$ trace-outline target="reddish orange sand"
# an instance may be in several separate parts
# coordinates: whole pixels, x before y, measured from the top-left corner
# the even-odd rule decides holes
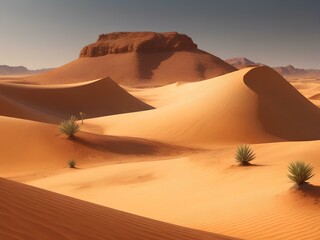
[[[57,84],[81,82],[99,78],[109,77],[118,83],[123,84],[137,86],[154,86],[163,85],[180,81],[197,81],[224,74],[235,70],[236,69],[219,58],[200,50],[186,51],[158,53],[134,53],[110,54],[100,57],[80,58],[54,70],[41,74],[27,77],[26,81],[35,83],[48,84]]]
[[[57,125],[5,117],[0,117],[0,147],[0,173],[3,177],[101,205],[95,205],[5,180],[0,180],[0,190],[3,197],[0,206],[1,212],[8,221],[0,221],[1,239],[16,238],[44,239],[44,236],[72,239],[83,233],[83,239],[103,237],[113,239],[211,239],[220,237],[199,231],[211,232],[242,239],[318,239],[320,234],[320,164],[319,160],[320,134],[320,110],[306,98],[315,99],[320,89],[316,82],[293,82],[297,90],[278,74],[265,66],[241,70],[201,82],[187,83],[176,83],[157,88],[141,89],[126,87],[115,98],[126,96],[118,109],[122,114],[95,117],[85,120],[75,141],[66,140],[57,130]],[[316,174],[310,181],[310,186],[303,192],[290,190],[292,184],[287,177],[287,165],[294,160],[301,160],[311,164]],[[19,92],[11,89],[31,88],[34,94],[48,88],[57,93],[61,91],[86,91],[88,85],[98,86],[99,81],[76,85],[42,87],[0,84],[14,94]],[[25,116],[47,117],[47,112],[29,103],[33,99],[31,93],[22,101],[11,98],[11,117],[16,112],[24,111]],[[257,155],[252,167],[236,167],[234,156],[236,145],[250,143]],[[53,122],[73,107],[67,98],[65,109],[61,102],[51,103],[52,110],[48,118]],[[126,108],[129,101],[156,108],[137,112]],[[65,166],[70,158],[79,161],[79,169],[69,169]],[[112,82],[111,92],[120,87]],[[133,213],[142,217],[128,214],[117,210]],[[33,103],[42,102],[40,97]],[[87,96],[86,101],[91,102],[91,98]],[[106,104],[105,112],[110,108]],[[162,221],[158,222],[144,217]]]
[[[0,114],[4,116],[27,119],[44,122],[57,123],[74,115],[79,117],[79,113],[84,112],[88,118],[130,112],[135,112],[154,108],[146,104],[132,96],[109,78],[105,78],[89,82],[79,84],[58,85],[42,86],[19,84],[5,83],[0,83]]]
[[[104,134],[137,136],[144,138],[152,138],[175,143],[205,146],[206,145],[232,143],[254,143],[287,140],[314,140],[320,138],[320,111],[283,78],[269,67],[258,67],[251,69],[246,69],[231,73],[209,80],[181,85],[171,85],[150,91],[151,96],[143,96],[137,91],[136,96],[142,100],[157,105],[157,109],[143,112],[118,115],[87,120],[84,128],[94,129],[96,133]],[[146,100],[157,96],[160,103]]]
[[[232,239],[219,235],[190,229],[145,218],[115,210],[97,205],[25,185],[0,178],[0,192],[2,197],[0,201],[0,214],[2,219],[0,223],[0,235],[2,240],[21,239],[50,239],[54,240],[61,239],[112,239],[116,240],[121,239],[182,239],[210,239],[214,240],[223,239]]]
[[[208,231],[244,239],[317,239],[319,235],[320,207],[320,178],[318,173],[311,182],[314,186],[303,195],[289,190],[292,184],[286,176],[288,163],[295,160],[303,160],[313,165],[317,174],[320,170],[320,164],[318,160],[318,150],[320,146],[320,141],[310,142],[272,143],[252,146],[257,153],[256,166],[246,168],[235,166],[234,155],[234,147],[216,147],[207,152],[173,159],[133,163],[126,163],[73,171],[45,178],[26,182],[29,184],[113,208],[143,216],[196,229]]]

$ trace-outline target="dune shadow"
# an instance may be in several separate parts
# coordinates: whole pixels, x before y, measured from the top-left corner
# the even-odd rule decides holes
[[[153,75],[153,70],[157,69],[163,60],[164,61],[169,58],[175,53],[173,52],[167,51],[169,52],[162,52],[154,53],[142,52],[144,53],[139,52],[137,56],[138,61],[139,73],[140,78],[147,79],[151,79]]]
[[[97,150],[101,151],[127,155],[153,155],[166,154],[164,155],[178,154],[186,151],[187,148],[149,140],[129,137],[120,136],[100,135],[86,132],[82,132],[77,135],[75,142],[84,146]]]
[[[205,75],[206,69],[205,65],[202,63],[198,63],[197,68],[198,73],[199,71],[200,77],[201,79],[205,79]]]
[[[244,167],[265,167],[269,165],[261,164],[250,164]]]
[[[313,104],[277,72],[266,66],[262,66],[251,70],[244,75],[244,84],[257,95],[258,103],[258,117],[265,130],[275,136],[288,141],[320,140],[320,127],[319,123],[320,119],[320,112],[317,106]]]
[[[293,190],[303,194],[304,196],[311,197],[316,199],[320,199],[320,186],[313,185],[308,183],[306,183],[299,187],[293,187]]]
[[[67,169],[74,170],[80,170],[82,168],[76,167],[66,167]]]
[[[234,167],[246,168],[257,167],[265,167],[269,165],[261,164],[250,164],[246,165],[234,164],[236,165],[231,165],[232,169]]]
[[[23,84],[4,84],[0,82],[0,114],[4,116],[18,118],[47,123],[59,124],[63,119],[68,119],[73,115],[80,119],[79,113],[84,112],[87,118],[92,118],[117,114],[150,110],[155,108],[137,99],[125,90],[110,78],[106,77],[101,79],[76,85],[69,85],[64,87],[58,86],[35,86]],[[87,98],[82,96],[91,96]]]

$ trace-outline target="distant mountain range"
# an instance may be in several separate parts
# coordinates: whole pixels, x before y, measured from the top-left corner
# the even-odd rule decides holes
[[[42,69],[34,70],[30,70],[27,68],[23,66],[16,66],[0,65],[0,75],[16,75],[33,74],[45,72],[51,70],[53,69],[51,68]]]
[[[295,67],[291,65],[286,65],[288,66],[274,67],[272,68],[285,77],[290,78],[319,78],[320,80],[320,69],[303,69],[295,68]],[[246,58],[242,57],[237,57],[239,58],[234,58],[226,59],[225,61],[231,65],[232,65],[237,68],[240,69],[247,67],[255,66],[260,65],[264,65],[266,64],[258,63],[254,62]]]
[[[283,76],[291,79],[298,78],[320,78],[320,69],[304,69],[296,68],[291,65],[286,65],[288,66],[271,67]],[[53,68],[48,68],[33,70],[31,70],[23,66],[16,66],[0,65],[0,75],[17,75],[32,74],[43,73],[55,69]],[[248,67],[252,67],[261,65],[265,65],[267,64],[259,63],[255,62],[244,57],[238,57],[234,58],[230,58],[225,60],[224,61],[236,68],[240,69]]]
[[[231,65],[239,69],[241,69],[247,67],[259,65],[261,64],[258,64],[246,58],[242,57],[237,57],[239,58],[234,58],[226,59],[225,62],[229,63]]]

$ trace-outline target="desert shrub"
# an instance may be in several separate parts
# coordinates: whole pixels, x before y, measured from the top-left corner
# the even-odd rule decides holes
[[[314,176],[313,171],[313,167],[301,161],[297,161],[289,164],[288,169],[289,173],[288,175],[289,179],[296,183],[299,186],[304,183],[308,180]]]
[[[86,114],[83,112],[79,112],[79,113],[81,120],[82,125]]]
[[[250,146],[246,145],[241,145],[243,146],[238,146],[235,154],[235,158],[238,163],[242,166],[246,166],[250,165],[250,161],[252,161],[256,157],[254,152],[253,151]]]
[[[69,162],[68,160],[68,164],[69,168],[76,168],[77,163],[78,162],[74,160],[70,160]]]
[[[80,126],[77,122],[77,118],[75,116],[71,116],[70,119],[62,121],[59,127],[60,132],[68,136],[68,138],[73,138],[76,133],[80,130]]]

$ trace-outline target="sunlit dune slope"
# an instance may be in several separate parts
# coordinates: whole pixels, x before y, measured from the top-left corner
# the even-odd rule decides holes
[[[103,134],[120,135],[159,139],[159,140],[187,144],[205,145],[215,143],[237,143],[247,142],[251,143],[268,142],[283,140],[312,140],[320,138],[320,110],[304,97],[282,77],[269,67],[257,67],[242,70],[204,81],[179,85],[172,85],[160,88],[152,92],[147,96],[137,92],[137,96],[141,99],[151,99],[150,103],[154,103],[160,108],[149,111],[98,118],[87,121],[85,129]],[[160,100],[152,99],[152,94],[156,95]]]
[[[38,175],[51,175],[55,171],[66,170],[68,161],[72,159],[76,160],[81,167],[94,164],[112,164],[122,162],[128,162],[143,161],[148,157],[170,156],[182,154],[191,150],[186,149],[181,147],[137,138],[110,136],[105,136],[82,132],[77,133],[75,141],[69,140],[58,131],[57,125],[53,125],[30,121],[4,117],[0,117],[0,130],[1,134],[0,143],[1,147],[0,156],[0,176],[18,179],[26,179],[34,177]]]
[[[133,52],[129,53],[113,54],[97,57],[80,58],[59,68],[53,70],[42,74],[27,77],[25,81],[44,84],[61,84],[81,82],[99,78],[109,77],[118,83],[127,85],[140,86],[157,86],[180,81],[197,81],[221,75],[235,70],[236,69],[219,58],[200,50],[192,51],[166,52],[139,53]]]
[[[257,158],[252,161],[253,166],[247,167],[237,166],[234,156],[235,146],[217,147],[210,151],[185,157],[174,158],[164,161],[164,160],[110,165],[76,171],[70,171],[66,173],[33,181],[28,181],[28,184],[124,211],[179,225],[245,239],[278,239],[308,239],[317,240],[319,236],[320,205],[320,177],[318,173],[320,169],[319,154],[320,141],[304,141],[300,142],[282,142],[252,145]],[[287,176],[287,167],[289,163],[298,160],[302,160],[314,167],[315,176],[310,181],[310,185],[304,193],[294,192],[289,189],[294,185]]]
[[[79,112],[84,112],[88,118],[130,112],[146,110],[152,109],[152,107],[135,98],[110,79],[106,78],[85,83],[79,84],[44,86],[26,85],[18,84],[0,83],[0,115],[46,122],[50,122],[57,123],[64,119],[68,118],[72,115],[79,117]]]
[[[2,240],[21,239],[50,239],[54,240],[61,239],[112,239],[116,240],[121,239],[147,239],[205,239],[231,239],[226,237],[173,225],[145,218],[119,211],[50,192],[0,178],[0,191],[1,195],[0,204],[0,214],[1,218],[0,225],[0,237]]]
[[[320,83],[319,79],[313,78],[311,79],[303,79],[289,82],[294,86],[294,87],[318,107],[320,106]]]

